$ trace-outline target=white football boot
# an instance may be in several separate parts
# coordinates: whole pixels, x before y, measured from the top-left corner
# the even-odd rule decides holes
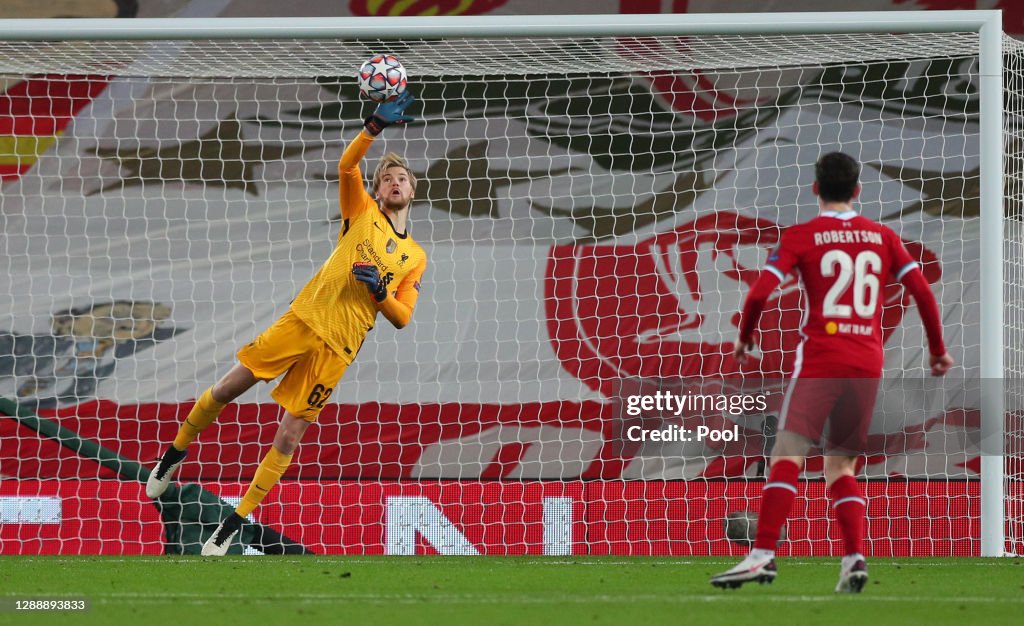
[[[711,578],[710,583],[714,586],[720,588],[737,588],[748,582],[757,582],[761,584],[772,583],[778,573],[774,559],[774,554],[768,551],[752,550],[744,560],[734,567]]]
[[[868,572],[865,558],[860,554],[853,554],[843,557],[841,564],[841,568],[839,580],[835,590],[836,593],[860,593],[868,580]]]
[[[243,519],[235,513],[232,513],[228,518],[221,522],[221,523],[210,537],[204,544],[201,551],[202,556],[225,556],[230,548],[233,538],[239,533]]]
[[[157,499],[166,491],[176,471],[181,465],[185,459],[187,451],[178,451],[172,446],[170,446],[159,462],[156,468],[150,474],[146,484],[146,496],[152,499]]]

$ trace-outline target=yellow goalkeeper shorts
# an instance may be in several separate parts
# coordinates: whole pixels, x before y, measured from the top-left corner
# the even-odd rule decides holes
[[[347,368],[347,363],[340,357],[310,328],[290,310],[254,340],[239,350],[237,354],[239,361],[259,379],[269,381],[285,374],[270,395],[288,412],[309,422],[314,422],[332,394]]]

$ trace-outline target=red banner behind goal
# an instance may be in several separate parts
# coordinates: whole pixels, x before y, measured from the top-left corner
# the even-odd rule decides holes
[[[284,481],[256,513],[257,519],[321,554],[631,555],[678,556],[737,555],[746,550],[724,539],[722,520],[726,513],[758,501],[760,483],[731,481],[694,482],[415,482],[357,481],[340,482]],[[156,509],[145,497],[140,484],[108,480],[6,481],[0,488],[0,554],[162,554],[164,529]],[[867,544],[873,556],[977,556],[980,550],[979,485],[976,481],[867,482],[869,499]],[[818,556],[838,554],[841,548],[821,482],[803,482],[788,528],[789,540],[780,550],[781,555]],[[242,496],[245,482],[204,483],[204,487],[228,500]],[[1012,499],[1024,496],[1024,485],[1014,483]]]

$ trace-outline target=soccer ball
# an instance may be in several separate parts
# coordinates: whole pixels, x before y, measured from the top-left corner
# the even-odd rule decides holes
[[[407,76],[405,68],[395,56],[389,55],[376,55],[364,64],[360,69],[358,75],[358,82],[361,95],[375,102],[381,102],[393,100],[405,91],[407,84]]]
[[[756,513],[746,510],[738,510],[728,513],[724,521],[724,529],[726,537],[731,541],[744,546],[752,546],[756,537],[757,529],[758,517]],[[782,526],[778,543],[781,544],[786,538],[787,534],[785,525]]]

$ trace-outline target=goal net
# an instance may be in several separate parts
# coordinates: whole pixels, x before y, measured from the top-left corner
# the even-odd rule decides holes
[[[784,379],[793,369],[802,311],[796,280],[786,280],[765,309],[754,366],[741,370],[729,355],[743,296],[785,228],[816,215],[812,164],[824,152],[843,150],[863,162],[860,212],[893,228],[918,260],[940,304],[946,340],[958,368],[940,384],[926,377],[927,345],[915,306],[895,283],[884,285],[885,369],[870,439],[858,473],[869,499],[866,547],[875,555],[972,555],[980,552],[981,379],[983,347],[979,38],[977,32],[689,36],[682,21],[678,35],[472,38],[436,34],[388,39],[298,38],[0,41],[0,221],[0,295],[0,477],[0,553],[193,553],[245,490],[274,435],[281,412],[264,384],[239,397],[195,443],[173,489],[158,503],[147,500],[141,485],[198,395],[233,365],[236,351],[277,319],[329,255],[340,231],[336,161],[373,107],[359,98],[354,73],[375,52],[398,55],[408,71],[417,122],[383,131],[362,166],[367,173],[386,150],[404,154],[419,179],[409,230],[430,258],[413,322],[402,331],[378,323],[291,464],[234,551],[376,554],[741,554],[722,532],[727,513],[757,510]],[[1022,49],[1006,39],[1006,378],[1021,377],[1021,232]],[[808,462],[781,553],[825,556],[841,549],[816,454]],[[1020,397],[1007,393],[1006,550],[1022,551]],[[659,403],[696,395],[715,398],[702,406]],[[732,397],[765,395],[737,406]]]

